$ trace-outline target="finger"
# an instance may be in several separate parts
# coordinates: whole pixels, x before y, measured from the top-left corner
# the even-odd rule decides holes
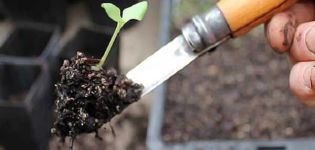
[[[300,62],[295,65],[291,71],[290,78],[290,87],[291,89],[298,98],[304,103],[310,106],[315,107],[315,62]]]
[[[290,53],[295,60],[300,61],[315,61],[315,22],[308,22],[310,23],[305,23],[298,26],[293,43],[292,47],[291,48]]]
[[[290,9],[275,16],[266,24],[266,35],[269,42],[273,49],[280,53],[288,51],[291,47],[295,32],[298,25],[302,23],[311,21],[315,19],[314,12],[314,2],[308,1],[303,1],[303,3],[299,3],[295,5]]]

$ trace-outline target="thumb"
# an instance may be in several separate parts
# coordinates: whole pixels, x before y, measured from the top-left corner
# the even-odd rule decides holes
[[[290,78],[290,87],[294,94],[305,104],[315,108],[315,62],[300,62],[295,65],[291,71]]]

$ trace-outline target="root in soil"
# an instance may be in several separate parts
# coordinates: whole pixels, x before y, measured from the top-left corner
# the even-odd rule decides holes
[[[70,60],[65,60],[62,67],[60,69],[61,80],[55,85],[57,93],[56,110],[57,115],[52,132],[58,136],[63,140],[68,136],[74,139],[78,135],[84,133],[90,133],[95,132],[97,137],[97,132],[100,127],[111,120],[115,116],[121,113],[129,105],[139,100],[142,92],[143,86],[132,81],[124,75],[119,75],[115,69],[101,70],[98,71],[92,68],[99,62],[99,60],[85,57],[82,53],[78,52],[77,55]]]

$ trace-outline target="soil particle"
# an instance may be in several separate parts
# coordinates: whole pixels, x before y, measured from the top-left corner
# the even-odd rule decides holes
[[[284,41],[283,41],[282,45],[288,48],[291,47],[294,35],[298,24],[297,25],[297,21],[293,14],[290,14],[289,12],[288,16],[289,20],[288,21],[284,26],[281,32],[282,32],[284,37]]]
[[[314,81],[314,76],[311,76],[310,79],[310,88],[313,89],[314,87],[315,79]],[[311,74],[313,74],[314,69],[315,71],[315,66],[313,66],[311,70]]]
[[[55,85],[57,93],[56,108],[57,115],[52,132],[63,139],[68,136],[73,138],[78,135],[84,133],[88,133],[97,132],[100,127],[111,120],[115,116],[121,113],[126,107],[140,99],[141,94],[143,87],[142,85],[135,83],[129,79],[124,75],[119,75],[114,69],[102,70],[97,71],[92,67],[99,63],[97,59],[88,58],[84,56],[84,54],[78,52],[77,55],[70,60],[65,60],[62,67],[60,69],[61,80]]]
[[[293,38],[295,31],[295,27],[291,21],[287,22],[289,23],[286,23],[283,30],[284,40],[282,44],[282,45],[286,47],[290,47],[292,44]]]
[[[303,33],[299,32],[301,33],[298,33],[297,37],[296,35],[296,41],[299,42],[303,39],[302,38],[303,34],[302,36]]]

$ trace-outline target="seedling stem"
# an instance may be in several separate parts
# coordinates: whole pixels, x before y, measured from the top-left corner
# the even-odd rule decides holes
[[[117,24],[117,25],[112,37],[111,38],[111,39],[101,59],[98,65],[97,66],[98,69],[101,69],[104,64],[105,63],[111,49],[120,31],[122,27],[122,25],[118,23]]]
[[[101,5],[105,10],[108,16],[117,23],[116,28],[110,41],[100,61],[96,66],[96,67],[99,71],[105,63],[108,56],[117,37],[122,28],[128,21],[132,20],[136,20],[141,21],[144,17],[145,14],[147,10],[148,5],[146,1],[142,1],[144,2],[140,2],[130,7],[123,10],[123,14],[121,17],[121,10],[116,6],[110,3],[104,3]]]

